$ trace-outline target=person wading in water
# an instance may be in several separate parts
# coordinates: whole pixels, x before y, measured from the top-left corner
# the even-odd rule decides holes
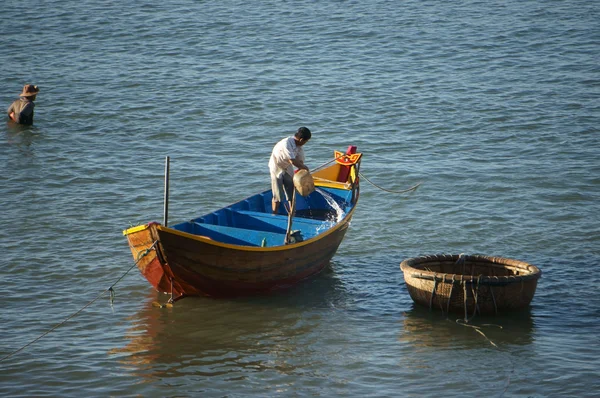
[[[27,84],[23,88],[23,90],[18,99],[13,102],[7,110],[9,118],[13,121],[20,124],[27,125],[33,124],[34,109],[35,105],[33,101],[36,99],[36,95],[40,92],[38,86]]]

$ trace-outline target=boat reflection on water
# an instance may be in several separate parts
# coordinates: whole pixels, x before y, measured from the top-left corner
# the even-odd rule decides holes
[[[443,314],[438,311],[433,311],[413,303],[412,308],[404,313],[403,328],[400,332],[399,340],[421,348],[464,349],[480,347],[482,343],[488,343],[493,342],[496,346],[509,345],[527,345],[533,342],[534,322],[530,308],[518,311],[490,316],[477,315],[465,323],[463,318],[455,314]],[[477,332],[476,326],[483,334]]]
[[[326,321],[323,317],[325,307],[340,306],[345,297],[344,289],[335,273],[329,267],[317,277],[288,290],[284,294],[238,299],[218,299],[194,297],[179,301],[172,308],[158,308],[152,305],[157,298],[155,293],[150,294],[140,311],[129,319],[131,325],[126,334],[127,344],[123,347],[111,349],[109,354],[121,362],[125,370],[150,382],[158,378],[173,377],[183,374],[210,376],[226,375],[235,372],[258,372],[268,370],[284,374],[293,374],[310,359],[303,358],[304,346],[309,345],[314,329]],[[160,294],[158,299],[164,303],[165,298]]]

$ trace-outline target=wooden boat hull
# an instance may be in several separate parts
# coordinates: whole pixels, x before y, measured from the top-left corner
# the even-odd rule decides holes
[[[164,227],[156,223],[150,224],[144,229],[127,235],[134,259],[148,253],[136,264],[141,273],[156,290],[173,294],[173,298],[202,295],[218,297],[228,297],[261,294],[289,287],[322,271],[329,263],[343,239],[347,230],[351,216],[344,223],[316,242],[301,242],[281,248],[241,249],[218,244],[209,240]]]

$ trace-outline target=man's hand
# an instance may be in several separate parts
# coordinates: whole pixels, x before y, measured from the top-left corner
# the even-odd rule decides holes
[[[299,169],[303,169],[309,171],[309,169],[303,162],[303,161],[296,159],[290,159],[290,161],[295,167]]]

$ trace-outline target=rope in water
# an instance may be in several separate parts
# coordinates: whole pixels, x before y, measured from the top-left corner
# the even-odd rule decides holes
[[[511,369],[508,373],[504,388],[503,395],[507,390],[511,381],[511,376],[515,370],[515,366],[508,351],[500,347],[483,332],[484,327],[495,327],[501,329],[504,328],[500,325],[486,323],[479,325],[469,324],[479,311],[478,299],[480,291],[481,275],[478,276],[476,283],[464,280],[462,273],[460,279],[456,279],[454,273],[452,276],[450,291],[446,304],[447,320],[450,320],[450,306],[455,284],[463,290],[463,299],[464,319],[455,319],[455,323],[470,328],[479,334],[492,346],[498,350],[508,355],[508,359],[511,365]],[[440,282],[446,284],[445,273],[442,277],[438,277],[434,272],[433,280],[433,284],[429,301],[429,306],[430,312],[433,308],[434,300]],[[469,287],[466,285],[470,285],[470,290],[472,294],[474,307],[472,316],[468,318],[468,305],[467,300]],[[455,264],[462,265],[464,268],[466,258],[464,253],[461,253]],[[495,298],[490,285],[495,312],[498,312]],[[440,298],[439,303],[443,314],[444,312],[442,300]]]
[[[486,339],[488,343],[500,351],[506,353],[512,368],[507,377],[502,396],[507,390],[511,381],[511,376],[514,372],[514,364],[509,353],[501,348],[481,330],[485,327],[495,327],[500,329],[504,329],[501,325],[491,324],[482,324],[478,326],[470,324],[469,323],[475,316],[479,310],[478,300],[481,275],[479,274],[475,288],[471,282],[471,290],[474,301],[474,307],[472,316],[468,319],[467,304],[467,289],[465,281],[461,279],[461,283],[463,287],[464,301],[464,309],[465,315],[464,319],[456,319],[455,322],[460,325],[471,328]],[[464,253],[461,253],[456,263],[465,266],[465,261],[466,259]],[[490,287],[494,304],[495,313],[497,313],[497,308],[496,303],[491,286]]]
[[[113,287],[123,279],[142,259],[144,257],[154,248],[157,242],[155,241],[148,249],[139,256],[137,261],[120,277],[108,288],[101,293],[94,299],[77,311],[69,316],[61,322],[57,324],[53,327],[35,339],[16,350],[1,358],[0,361],[1,362],[9,358],[25,349],[61,326],[74,317],[80,313],[103,296],[108,292],[110,293],[111,305],[112,305],[114,298],[114,291]]]
[[[509,353],[501,348],[482,331],[483,327],[495,327],[500,329],[504,329],[501,325],[491,324],[482,324],[478,326],[469,323],[475,316],[478,311],[477,299],[479,292],[480,275],[477,281],[476,291],[472,291],[475,305],[474,312],[471,318],[468,318],[467,303],[467,281],[463,280],[461,274],[461,281],[455,280],[455,275],[453,275],[450,293],[447,304],[447,310],[449,315],[450,302],[454,285],[456,281],[463,288],[464,310],[465,314],[464,319],[456,319],[455,322],[460,325],[471,328],[486,339],[488,343],[500,351],[509,355],[508,358],[511,364],[512,369],[510,371],[505,384],[503,393],[506,392],[510,384],[511,376],[514,372],[514,364]],[[429,305],[429,309],[432,310],[433,306],[433,301],[439,282],[445,283],[445,275],[440,279],[434,275],[434,282],[431,293]],[[457,262],[465,262],[462,253]],[[440,307],[443,311],[442,303],[440,300]]]
[[[416,190],[422,183],[420,182],[413,186],[409,188],[399,191],[395,191],[383,188],[384,187],[379,186],[368,179],[363,173],[359,172],[359,176],[360,176],[366,180],[371,184],[377,188],[386,192],[398,194],[410,192]],[[343,154],[317,167],[310,172],[318,171],[333,162],[348,155],[347,154]]]
[[[510,385],[511,381],[511,375],[514,374],[515,369],[515,365],[512,359],[509,351],[500,347],[485,334],[482,330],[485,327],[495,327],[500,329],[504,329],[501,325],[491,324],[482,324],[478,326],[466,323],[469,322],[460,318],[455,320],[456,323],[463,326],[471,328],[485,338],[488,342],[490,344],[499,351],[507,355],[511,367],[509,372],[507,368],[508,373],[505,384],[504,389],[501,396],[505,393]]]
[[[363,173],[359,172],[360,177],[364,178],[366,180],[371,184],[377,188],[386,192],[398,194],[404,193],[416,190],[422,183],[420,182],[413,186],[409,188],[399,191],[395,191],[387,189],[384,188],[379,186],[368,179]]]

